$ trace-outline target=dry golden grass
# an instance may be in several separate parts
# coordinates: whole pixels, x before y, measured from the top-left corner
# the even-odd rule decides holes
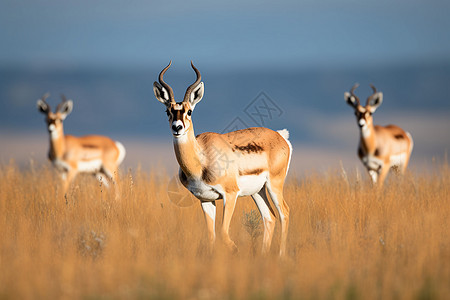
[[[256,208],[250,198],[240,198],[229,231],[241,251],[236,255],[229,254],[220,244],[212,256],[206,252],[204,219],[199,205],[181,208],[169,201],[166,188],[170,178],[163,169],[146,172],[137,169],[121,175],[122,200],[116,202],[113,195],[90,177],[78,177],[66,199],[59,194],[57,177],[50,165],[28,167],[22,170],[13,163],[0,167],[0,299],[76,299],[169,298],[192,299],[448,299],[450,295],[450,267],[449,202],[450,172],[446,162],[433,173],[388,179],[386,188],[380,191],[373,188],[366,182],[359,182],[351,173],[348,179],[339,171],[288,179],[284,193],[292,211],[286,258],[281,260],[276,256],[279,240],[279,223],[274,237],[271,254],[265,258],[260,255],[261,233],[259,220],[251,211]],[[221,207],[219,202],[218,207],[220,223]]]

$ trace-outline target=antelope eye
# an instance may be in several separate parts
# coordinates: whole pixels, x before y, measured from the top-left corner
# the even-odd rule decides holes
[[[192,112],[192,110],[188,110],[187,115],[190,116],[191,116]]]

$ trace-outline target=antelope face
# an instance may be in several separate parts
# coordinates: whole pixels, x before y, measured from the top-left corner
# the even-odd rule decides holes
[[[63,100],[57,107],[55,112],[53,113],[48,103],[45,101],[49,94],[47,94],[37,101],[38,110],[42,113],[46,115],[47,128],[52,138],[57,137],[62,130],[63,126],[63,121],[72,110],[73,106],[73,102],[71,100],[67,100],[63,95]]]
[[[182,102],[175,102],[172,88],[166,83],[164,81],[163,77],[165,73],[171,65],[171,61],[168,66],[162,70],[159,76],[159,83],[154,81],[153,88],[156,99],[166,106],[166,112],[169,118],[169,122],[173,136],[177,138],[184,136],[193,126],[192,123],[191,116],[196,104],[202,99],[204,92],[204,85],[201,81],[201,75],[200,73],[191,62],[192,67],[196,73],[197,77],[196,81],[187,88],[184,98]]]
[[[346,101],[354,110],[358,126],[362,129],[366,129],[373,124],[373,118],[372,116],[375,111],[382,102],[383,95],[381,92],[377,92],[376,88],[372,84],[371,86],[373,90],[373,94],[368,97],[366,106],[365,107],[361,105],[358,97],[354,93],[355,89],[360,85],[355,84],[349,92],[345,92],[344,97]]]
[[[63,123],[63,119],[60,113],[55,113],[49,112],[51,113],[47,114],[46,120],[47,126],[49,133],[55,132],[56,130],[61,128]]]
[[[191,106],[189,102],[171,102],[167,107],[166,112],[169,118],[169,123],[171,127],[172,133],[174,137],[179,137],[184,135],[192,126],[191,120],[192,110]]]
[[[359,105],[359,106],[355,108],[355,112],[354,113],[356,117],[357,123],[360,128],[364,128],[372,125],[372,120],[373,120],[372,116],[372,112],[371,112],[366,108]]]

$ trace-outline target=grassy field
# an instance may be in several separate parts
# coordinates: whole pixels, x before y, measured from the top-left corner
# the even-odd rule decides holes
[[[377,190],[354,174],[346,174],[341,170],[290,177],[285,188],[285,196],[291,209],[291,218],[286,258],[280,260],[276,255],[279,243],[279,223],[277,225],[270,256],[260,256],[261,225],[251,198],[240,198],[229,230],[239,249],[239,254],[231,255],[219,243],[213,255],[207,253],[204,220],[198,203],[187,207],[177,206],[169,199],[167,189],[171,175],[162,168],[147,172],[140,170],[123,170],[120,183],[122,196],[117,202],[113,194],[92,178],[84,176],[77,178],[66,198],[58,191],[58,178],[50,165],[32,165],[22,170],[13,163],[0,166],[0,299],[170,299],[174,298],[187,299],[450,299],[450,172],[446,162],[426,174],[409,174],[401,179],[391,175],[384,190]],[[221,222],[221,201],[218,205],[218,222]]]

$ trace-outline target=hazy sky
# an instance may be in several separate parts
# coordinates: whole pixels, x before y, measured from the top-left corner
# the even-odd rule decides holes
[[[441,61],[450,59],[450,0],[349,0],[237,1],[154,1],[136,0],[128,1],[106,0],[87,1],[33,0],[1,0],[0,5],[0,65],[20,63],[27,66],[44,67],[84,65],[120,66],[157,65],[172,59],[180,63],[192,59],[212,66],[223,67],[277,65],[283,67],[314,66],[318,67],[369,64],[409,63],[419,61]]]

